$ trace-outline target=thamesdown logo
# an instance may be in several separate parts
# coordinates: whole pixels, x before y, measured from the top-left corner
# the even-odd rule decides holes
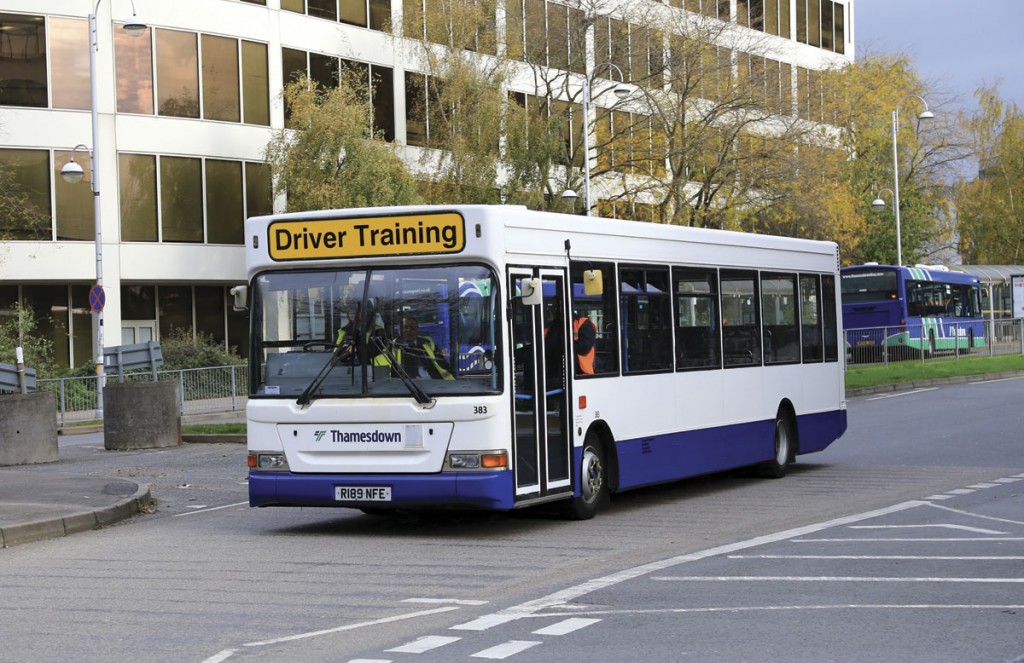
[[[326,439],[333,443],[386,444],[400,444],[404,442],[403,433],[396,431],[373,430],[365,431],[352,431],[331,429],[314,431],[314,442],[320,442]]]

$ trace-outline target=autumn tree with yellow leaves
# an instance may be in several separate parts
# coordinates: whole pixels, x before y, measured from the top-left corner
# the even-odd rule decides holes
[[[976,264],[1020,264],[1024,258],[1024,115],[1015,103],[1002,100],[998,94],[998,86],[980,88],[976,94],[979,104],[978,112],[962,117],[963,125],[973,140],[980,167],[977,178],[961,184],[957,191],[958,224],[960,248],[964,262]]]

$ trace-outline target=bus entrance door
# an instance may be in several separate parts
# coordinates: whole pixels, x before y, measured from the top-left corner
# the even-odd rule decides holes
[[[571,492],[570,470],[572,447],[567,425],[568,405],[566,366],[567,312],[565,292],[565,276],[563,271],[535,269],[510,269],[510,291],[513,295],[511,331],[514,356],[514,465],[517,501],[526,501]],[[543,304],[534,306],[524,305],[520,287],[523,279],[540,278],[543,290]]]

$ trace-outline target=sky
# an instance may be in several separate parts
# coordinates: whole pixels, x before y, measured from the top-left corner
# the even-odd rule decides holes
[[[939,96],[957,97],[956,106],[963,109],[976,109],[975,88],[1001,80],[1000,96],[1024,109],[1024,0],[855,0],[854,21],[856,55],[887,53],[908,55],[912,66]]]

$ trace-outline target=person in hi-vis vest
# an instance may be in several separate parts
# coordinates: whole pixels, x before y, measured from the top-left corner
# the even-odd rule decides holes
[[[387,362],[374,341],[375,338],[383,339],[384,331],[382,327],[373,323],[371,318],[371,325],[360,334],[362,324],[361,305],[357,302],[351,304],[346,308],[347,323],[339,329],[335,340],[336,352],[343,362],[356,360],[360,363],[367,362],[377,365],[387,366]]]
[[[455,379],[444,356],[438,349],[433,339],[427,335],[419,333],[419,321],[414,317],[409,316],[402,319],[400,326],[400,335],[390,343],[390,352],[410,377],[415,378],[421,377],[438,379],[451,380]]]
[[[586,316],[574,311],[573,320],[573,348],[576,359],[576,374],[591,375],[595,373],[595,349],[597,333],[596,327],[592,321]]]

